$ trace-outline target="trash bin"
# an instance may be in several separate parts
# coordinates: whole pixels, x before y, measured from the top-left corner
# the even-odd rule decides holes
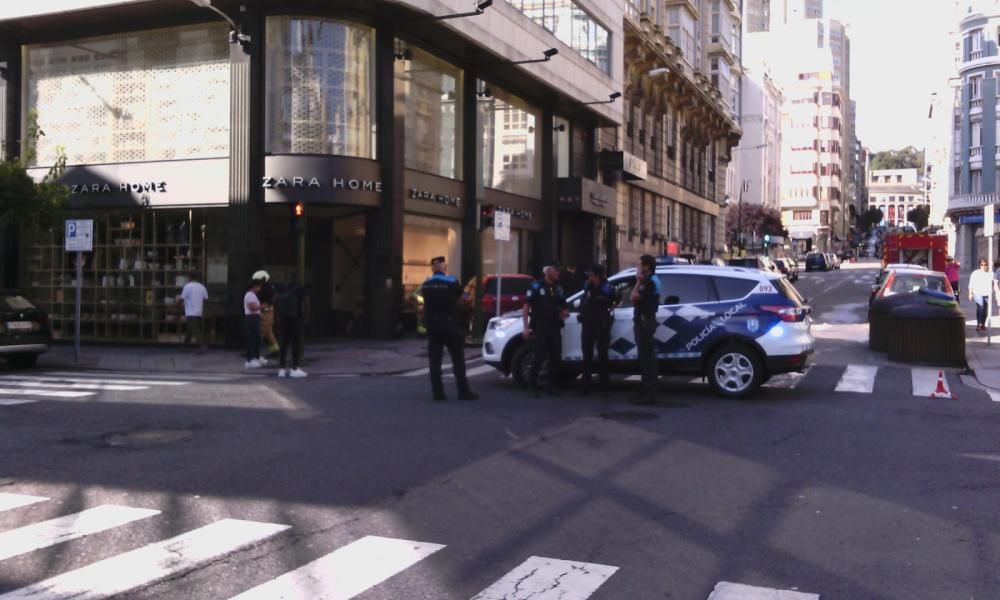
[[[887,336],[888,340],[888,355],[890,359],[904,362],[932,364],[942,366],[964,366],[966,362],[965,349],[965,316],[956,303],[933,299],[920,304],[905,305],[892,309],[888,316]]]
[[[926,303],[927,297],[916,294],[898,294],[877,299],[871,305],[868,312],[869,330],[869,348],[874,351],[888,351],[888,318],[890,311],[898,307],[916,303]]]

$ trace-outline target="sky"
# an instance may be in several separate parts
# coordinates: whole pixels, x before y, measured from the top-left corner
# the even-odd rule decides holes
[[[825,16],[848,24],[852,52],[851,95],[858,105],[857,134],[862,143],[874,151],[900,148],[911,145],[922,149],[931,134],[927,117],[932,92],[947,90],[947,79],[954,75],[954,50],[948,33],[956,28],[954,0],[825,0]]]

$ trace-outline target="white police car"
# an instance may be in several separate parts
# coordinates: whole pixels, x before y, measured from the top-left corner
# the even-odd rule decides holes
[[[795,288],[780,274],[739,267],[679,265],[656,267],[663,289],[657,314],[658,327],[655,334],[660,374],[703,374],[719,395],[741,398],[754,392],[773,375],[804,370],[814,350],[808,307]],[[531,344],[523,340],[523,323],[520,313],[509,313],[490,320],[483,346],[484,361],[524,384],[533,358]],[[620,292],[621,301],[614,311],[609,354],[611,372],[621,374],[639,374],[639,365],[633,330],[633,310],[629,297],[635,281],[635,269],[628,269],[609,278],[610,284]],[[559,377],[575,378],[582,368],[581,324],[577,318],[582,292],[569,297],[570,313],[562,333],[563,369]]]

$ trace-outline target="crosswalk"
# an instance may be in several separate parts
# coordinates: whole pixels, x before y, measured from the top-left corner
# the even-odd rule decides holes
[[[479,356],[466,359],[466,376],[470,378],[492,374],[499,375],[499,371],[494,367],[483,363],[483,358]],[[430,372],[429,367],[425,367],[395,374],[396,377],[405,378],[411,378],[428,377]],[[443,378],[454,378],[453,365],[448,363],[442,365],[442,372]]]
[[[197,382],[223,381],[223,378],[204,376],[177,379],[164,377],[154,378],[146,377],[140,374],[100,373],[80,372],[45,372],[37,374],[0,374],[0,407],[28,404],[45,400],[52,401],[75,401],[86,402],[100,399],[105,392],[120,393],[139,393],[156,388],[181,388]]]
[[[228,518],[222,518],[198,528],[69,570],[0,594],[0,600],[97,600],[125,596],[158,583],[169,586],[171,581],[199,568],[222,561],[238,561],[237,553],[293,530],[289,525]],[[395,576],[438,553],[444,561],[457,559],[444,544],[368,535],[340,547],[319,558],[231,596],[228,600],[350,600],[376,588]],[[622,567],[540,556],[529,557],[471,598],[481,600],[586,600],[599,591]],[[0,575],[6,560],[147,519],[163,518],[159,510],[115,505],[101,505],[78,512],[0,532]],[[819,600],[819,595],[722,581],[717,583],[706,600]],[[0,492],[0,512],[13,511],[49,500],[45,497]]]

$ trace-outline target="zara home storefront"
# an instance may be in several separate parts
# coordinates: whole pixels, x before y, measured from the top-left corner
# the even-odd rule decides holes
[[[512,213],[512,240],[500,246],[505,271],[531,272],[558,252],[554,119],[580,132],[619,123],[614,103],[586,105],[580,99],[600,98],[620,87],[620,69],[611,67],[621,17],[587,5],[593,24],[607,22],[610,33],[588,54],[539,25],[512,3],[502,2],[481,14],[444,21],[427,19],[468,3],[414,0],[411,7],[374,2],[333,14],[318,3],[260,2],[250,6],[214,4],[238,21],[239,35],[231,38],[227,24],[191,3],[163,18],[164,0],[151,0],[54,13],[30,12],[0,22],[0,35],[14,41],[3,48],[4,152],[12,158],[34,122],[42,129],[31,170],[39,178],[64,154],[72,217],[95,219],[97,245],[84,264],[84,336],[93,339],[176,343],[182,330],[179,308],[172,299],[193,272],[207,283],[213,301],[206,313],[213,342],[224,343],[236,329],[241,292],[253,270],[266,268],[276,281],[287,281],[299,267],[314,299],[313,335],[391,335],[406,325],[412,292],[427,275],[429,258],[443,254],[464,282],[496,268],[498,251],[489,226],[494,210]],[[59,231],[20,236],[20,284],[52,312],[56,328],[67,333],[73,274]],[[529,35],[514,57],[497,52],[501,41]],[[556,45],[565,58],[512,64],[538,55]]]

